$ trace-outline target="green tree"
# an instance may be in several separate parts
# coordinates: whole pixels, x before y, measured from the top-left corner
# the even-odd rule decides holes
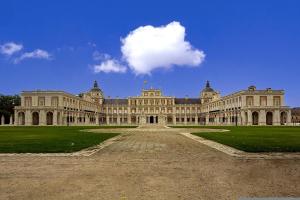
[[[4,95],[0,94],[0,116],[4,115],[5,119],[5,123],[8,124],[9,122],[10,116],[14,114],[14,108],[15,106],[19,106],[21,101],[20,96],[16,95]]]

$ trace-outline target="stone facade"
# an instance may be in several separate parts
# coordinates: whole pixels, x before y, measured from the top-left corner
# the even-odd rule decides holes
[[[294,108],[291,110],[292,120],[292,124],[295,125],[300,125],[300,108],[298,107],[299,108]]]
[[[143,89],[141,95],[124,99],[116,98],[117,99],[105,98],[103,93],[95,80],[94,86],[90,91],[76,96],[62,91],[24,91],[21,95],[21,106],[15,107],[15,125],[124,125],[156,124],[167,125],[287,125],[291,124],[291,109],[284,104],[284,90],[273,90],[269,88],[262,90],[257,90],[255,86],[251,86],[247,89],[225,96],[221,97],[220,93],[211,88],[208,81],[205,87],[200,93],[199,98],[179,98],[168,96],[164,96],[160,90],[156,89]]]

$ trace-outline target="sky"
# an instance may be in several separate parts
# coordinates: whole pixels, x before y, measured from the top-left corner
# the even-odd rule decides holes
[[[17,94],[25,90],[61,90],[76,94],[89,90],[93,86],[93,81],[97,80],[106,97],[125,97],[139,95],[142,87],[154,87],[162,90],[164,95],[180,97],[198,97],[208,79],[213,88],[225,95],[244,89],[254,84],[258,89],[284,89],[286,93],[286,104],[290,106],[300,106],[300,90],[299,86],[300,72],[300,1],[296,0],[269,1],[255,0],[209,0],[163,1],[159,0],[143,1],[132,0],[124,1],[109,0],[69,1],[54,0],[48,1],[34,0],[21,1],[21,0],[0,1],[0,94]],[[144,86],[144,80],[148,80],[146,86]]]

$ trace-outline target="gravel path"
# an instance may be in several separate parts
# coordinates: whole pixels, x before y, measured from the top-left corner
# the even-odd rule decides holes
[[[89,157],[80,156],[76,157],[16,156],[0,156],[0,199],[68,199],[72,200],[79,199],[114,199],[127,200],[136,199],[166,199],[170,200],[183,199],[225,199],[232,200],[241,197],[249,197],[300,196],[300,160],[254,160],[232,157],[179,134],[177,129],[157,128],[149,128],[145,127],[138,129],[123,129],[124,135],[114,143],[108,146]],[[116,129],[111,132],[120,132],[120,129]]]

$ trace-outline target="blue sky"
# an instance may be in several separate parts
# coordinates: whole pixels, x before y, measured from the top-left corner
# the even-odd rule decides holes
[[[0,1],[0,45],[11,43],[22,45],[22,49],[10,54],[8,52],[0,54],[0,93],[9,94],[16,94],[23,90],[46,89],[67,91],[76,94],[89,89],[94,80],[98,81],[106,96],[119,97],[135,96],[139,94],[144,80],[148,80],[148,86],[162,89],[165,95],[197,97],[204,86],[206,80],[210,80],[213,87],[224,95],[246,88],[250,85],[256,85],[260,90],[268,87],[286,90],[286,104],[292,106],[299,106],[300,92],[299,86],[300,62],[300,1],[296,0],[280,1],[269,1],[253,0],[245,1],[233,0],[223,1],[219,0],[195,1],[108,1],[30,1],[11,1]],[[133,69],[134,65],[130,55],[126,61],[121,47],[128,45],[124,41],[134,30],[149,25],[156,31],[158,26],[165,28],[174,21],[179,23],[178,28],[183,27],[185,31],[184,43],[190,45],[187,49],[188,53],[203,52],[206,58],[193,64],[185,58],[175,62],[184,64],[169,65],[175,61],[157,58],[159,65],[167,65],[150,70],[150,74],[138,74]],[[126,72],[95,72],[95,66],[99,66],[108,59],[126,68]],[[164,54],[160,58],[167,58],[178,53]],[[151,61],[147,60],[140,67],[147,67]],[[102,57],[96,59],[95,52]]]

